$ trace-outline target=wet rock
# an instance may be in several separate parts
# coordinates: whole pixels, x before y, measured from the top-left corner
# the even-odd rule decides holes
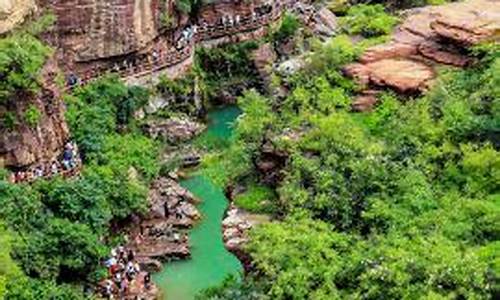
[[[176,118],[172,118],[167,120],[159,120],[151,121],[144,125],[143,129],[150,137],[155,138],[161,138],[169,142],[174,143],[186,141],[191,139],[198,135],[207,127],[203,124],[187,119]]]
[[[162,264],[159,260],[148,258],[150,257],[141,257],[143,258],[138,258],[137,261],[139,264],[141,270],[148,272],[160,272],[162,269]]]
[[[251,229],[260,224],[269,222],[270,218],[266,215],[251,214],[244,211],[231,204],[222,223],[223,239],[226,248],[238,257],[238,258],[243,264],[247,271],[251,265],[251,258],[249,254],[244,251],[244,246],[249,240],[248,234]]]

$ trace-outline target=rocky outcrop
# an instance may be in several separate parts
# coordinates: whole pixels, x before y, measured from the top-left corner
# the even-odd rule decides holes
[[[158,261],[162,261],[189,257],[190,253],[188,238],[187,234],[184,229],[191,227],[202,217],[194,205],[198,202],[191,193],[179,185],[175,180],[168,178],[159,178],[152,183],[148,197],[149,207],[147,214],[143,216],[137,221],[132,224],[129,229],[129,238],[130,242],[127,247],[135,250],[138,261],[142,264],[154,268],[158,265]]]
[[[262,182],[268,185],[273,186],[277,186],[282,179],[283,175],[282,171],[286,165],[288,158],[288,153],[277,148],[270,142],[266,142],[261,148],[260,154],[255,163],[256,168],[259,172]]]
[[[271,82],[272,64],[277,60],[277,56],[275,51],[270,43],[265,43],[260,45],[258,49],[254,50],[251,55],[255,66],[264,86],[269,86]]]
[[[44,67],[41,72],[42,81],[40,91],[34,95],[29,93],[21,95],[16,95],[15,100],[0,106],[0,116],[11,114],[16,121],[13,127],[4,126],[0,127],[0,167],[25,168],[34,163],[43,163],[47,164],[53,160],[64,150],[64,146],[68,138],[69,131],[64,117],[65,109],[61,94],[55,82],[58,69],[53,61],[49,61]],[[29,110],[33,112],[39,116],[35,118],[37,124],[30,124],[26,119],[26,112]]]
[[[321,36],[330,37],[336,34],[338,30],[338,23],[337,18],[333,12],[327,8],[323,6],[314,16],[314,20],[312,28],[314,33]]]
[[[8,32],[18,25],[22,23],[28,15],[37,10],[35,0],[2,0],[0,3],[0,35]]]
[[[205,125],[185,118],[171,118],[166,120],[156,120],[147,122],[143,127],[146,134],[153,138],[160,138],[171,143],[176,143],[186,141],[191,139],[195,137],[207,128]]]
[[[355,98],[352,104],[352,107],[353,111],[360,112],[366,112],[370,111],[374,108],[378,101],[377,96],[380,92],[381,91],[371,90],[365,90],[359,95]]]
[[[247,271],[251,268],[251,258],[244,248],[245,244],[249,241],[249,231],[260,224],[270,222],[270,217],[266,215],[254,214],[249,213],[231,204],[222,223],[223,239],[225,247],[236,256],[240,260]]]
[[[474,62],[467,54],[467,47],[486,41],[500,40],[500,2],[495,0],[470,0],[462,2],[454,3],[438,6],[431,6],[407,11],[404,22],[395,30],[391,39],[388,43],[371,47],[363,54],[358,63],[347,66],[344,71],[348,75],[355,78],[362,86],[389,87],[401,93],[418,93],[424,91],[431,85],[436,73],[434,69],[438,65],[442,64],[460,67],[464,67]]]

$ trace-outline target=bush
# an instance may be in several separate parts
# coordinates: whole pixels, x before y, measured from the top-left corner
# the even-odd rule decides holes
[[[1,118],[0,122],[4,128],[11,129],[12,129],[16,126],[17,120],[16,116],[14,112],[7,111],[6,113],[5,111]]]
[[[24,118],[26,122],[29,126],[33,128],[37,126],[41,118],[41,113],[36,106],[32,105],[30,105],[24,114]]]
[[[360,34],[366,37],[371,37],[389,34],[398,21],[396,17],[390,15],[385,12],[384,6],[379,4],[375,5],[369,5],[362,4],[354,6],[348,9],[347,15],[341,19],[341,25],[346,32],[350,34]]]
[[[278,28],[273,32],[272,37],[275,42],[280,43],[294,36],[301,25],[299,20],[296,16],[292,14],[287,12],[283,17],[280,24]]]
[[[0,39],[0,104],[4,104],[8,101],[13,98],[16,93],[23,92],[32,93],[38,91],[38,75],[50,53],[50,49],[35,37],[26,33],[18,33]]]
[[[274,191],[267,187],[254,184],[250,184],[252,185],[245,187],[247,188],[245,192],[241,194],[237,195],[234,201],[237,206],[250,212],[257,213],[269,213],[273,211],[272,205],[275,199]]]

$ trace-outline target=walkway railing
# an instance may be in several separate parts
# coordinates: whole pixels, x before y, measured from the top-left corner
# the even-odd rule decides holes
[[[84,84],[94,79],[107,73],[115,73],[124,78],[134,76],[138,77],[147,75],[153,72],[161,70],[176,65],[185,61],[192,56],[196,43],[219,38],[240,33],[254,31],[280,19],[285,9],[292,6],[295,1],[286,1],[285,5],[280,3],[275,4],[269,12],[261,15],[252,14],[240,16],[238,20],[231,19],[230,24],[207,24],[203,22],[196,26],[197,30],[188,42],[179,40],[173,43],[184,44],[179,48],[177,44],[167,51],[158,51],[156,58],[152,53],[135,56],[133,59],[125,59],[120,63],[115,64],[95,67],[80,74],[78,85]]]

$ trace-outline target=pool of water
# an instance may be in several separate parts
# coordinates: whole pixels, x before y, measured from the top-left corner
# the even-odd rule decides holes
[[[236,275],[241,273],[242,265],[236,257],[225,249],[222,239],[221,224],[224,212],[228,205],[228,201],[221,189],[213,184],[208,178],[201,176],[194,176],[180,183],[203,201],[198,207],[203,216],[201,222],[190,231],[191,259],[172,262],[165,265],[163,271],[154,276],[154,280],[162,289],[165,299],[174,300],[192,300],[202,290],[219,284],[230,274]],[[229,140],[232,133],[232,124],[240,113],[239,109],[233,105],[210,112],[208,129],[204,134],[218,139]]]

